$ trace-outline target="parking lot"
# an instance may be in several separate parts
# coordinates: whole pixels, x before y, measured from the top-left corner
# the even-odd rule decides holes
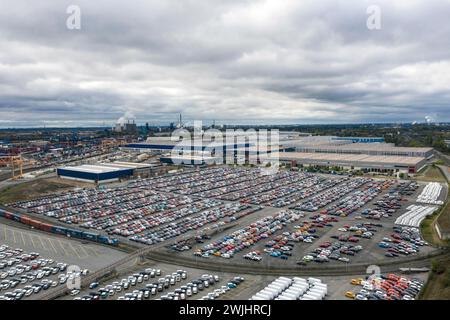
[[[414,190],[398,194],[396,198],[391,195],[399,193],[399,183],[385,185],[381,182],[382,187],[378,193],[373,193],[373,188],[363,187],[369,195],[365,200],[361,202],[362,188],[356,188],[353,192],[356,202],[352,200],[352,195],[344,197],[349,203],[353,202],[359,204],[348,206],[350,211],[336,215],[317,214],[319,210],[314,212],[296,211],[303,216],[292,223],[279,221],[283,227],[273,232],[259,229],[256,238],[246,226],[257,229],[261,226],[255,223],[260,219],[281,212],[273,209],[263,214],[256,213],[223,234],[218,234],[207,240],[202,240],[200,244],[196,243],[192,245],[193,252],[198,253],[197,259],[221,259],[221,263],[257,264],[269,267],[273,265],[282,266],[291,266],[299,262],[305,255],[329,244],[337,243],[350,249],[361,246],[361,250],[342,255],[343,260],[324,260],[329,264],[336,264],[378,262],[400,256],[394,252],[391,257],[387,257],[386,247],[382,248],[379,244],[385,240],[404,243],[408,245],[415,245],[404,241],[396,240],[393,226],[396,217],[407,211],[407,207],[415,202],[416,196],[424,189],[425,184],[419,184]],[[274,250],[281,251],[277,243],[269,245],[275,241],[282,241],[284,236],[284,243],[292,245],[280,254],[272,254]],[[434,249],[429,246],[418,246],[415,253],[408,252],[404,255],[415,254],[427,254]],[[342,202],[342,199],[321,207],[325,208],[336,208],[336,203]],[[187,258],[191,255],[191,251],[179,253]],[[230,260],[230,252],[234,253],[234,258]],[[300,269],[308,266],[301,264]],[[281,255],[286,255],[284,259],[280,259]],[[335,220],[330,220],[331,215]],[[243,238],[244,233],[248,235]]]
[[[115,289],[112,295],[107,294],[98,297],[98,299],[115,300],[133,296],[133,291],[138,297],[138,292],[143,292],[145,289],[150,287],[160,279],[180,271],[186,272],[186,278],[176,281],[160,291],[156,290],[155,294],[149,293],[147,298],[142,294],[141,299],[146,300],[160,299],[175,292],[186,292],[188,288],[192,288],[188,284],[200,278],[204,275],[218,276],[219,281],[208,287],[191,294],[183,296],[177,296],[177,299],[195,300],[205,298],[214,294],[214,299],[223,300],[247,300],[265,288],[279,277],[272,276],[236,273],[231,273],[215,272],[161,263],[156,263],[149,261],[143,264],[131,264],[119,271],[119,274],[115,277],[99,283],[93,289],[87,288],[72,296],[69,295],[61,298],[65,300],[80,299],[86,298],[91,299],[89,296],[99,295],[99,290],[109,288]],[[320,279],[322,283],[327,284],[327,293],[324,300],[347,300],[351,298],[345,296],[346,292],[351,291],[357,293],[364,287],[355,285],[351,283],[352,279],[366,279],[370,274],[363,274],[351,276],[323,276],[313,277]],[[133,275],[137,275],[145,270],[151,271],[149,269],[161,272],[159,276],[150,277],[146,280],[142,278],[142,282],[137,281],[133,286],[130,280],[126,288],[120,285],[122,281],[130,279]],[[227,286],[231,280],[237,277],[245,279],[236,287],[222,292],[216,296],[215,291],[219,292],[223,286]],[[426,281],[428,273],[416,273],[402,276],[409,278],[416,278]],[[387,275],[382,268],[381,270],[382,274]],[[122,288],[116,288],[117,284]],[[309,277],[302,277],[306,279]]]
[[[77,240],[60,237],[49,234],[44,234],[36,231],[23,229],[3,224],[0,227],[0,242],[14,248],[19,248],[29,252],[39,252],[43,256],[68,263],[72,265],[81,265],[91,270],[97,270],[114,262],[125,256],[125,253],[106,246],[97,245],[89,242],[82,242]]]
[[[170,251],[182,258],[191,259],[211,259],[222,263],[270,266],[295,266],[299,269],[318,264],[341,265],[383,261],[413,255],[425,255],[434,249],[422,242],[417,231],[394,226],[395,221],[420,199],[436,204],[447,196],[447,187],[428,186],[422,182],[407,182],[361,177],[352,177],[281,170],[274,175],[261,175],[258,169],[221,167],[210,167],[136,181],[110,189],[100,189],[78,190],[31,201],[19,202],[11,205],[39,215],[44,215],[72,225],[104,232],[139,246],[151,245],[156,250]],[[18,233],[4,232],[4,236],[12,241],[33,242],[47,250],[80,258],[96,254],[74,244],[38,242],[34,237],[23,237]]]

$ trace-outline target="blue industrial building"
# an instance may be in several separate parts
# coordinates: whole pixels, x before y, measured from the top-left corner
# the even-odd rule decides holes
[[[123,168],[103,166],[89,165],[80,165],[82,166],[66,167],[58,168],[57,173],[58,177],[68,179],[81,181],[95,183],[103,183],[117,181],[120,179],[129,177],[133,176],[134,170],[133,168]]]
[[[332,137],[332,140],[346,141],[350,141],[353,143],[384,143],[385,141],[386,140],[382,137]]]
[[[131,143],[123,146],[122,148],[133,149],[141,152],[150,151],[165,151],[172,150],[176,148],[184,149],[182,150],[186,151],[190,150],[193,151],[206,151],[212,148],[221,148],[222,146],[224,152],[227,150],[235,150],[239,148],[248,147],[251,145],[248,143],[236,143],[232,144],[212,143],[211,145],[206,142],[202,144],[188,143],[184,144],[180,143],[161,143],[157,144],[153,143]]]

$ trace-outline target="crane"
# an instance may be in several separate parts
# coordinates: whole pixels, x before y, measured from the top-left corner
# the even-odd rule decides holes
[[[10,156],[0,157],[0,166],[8,166],[11,168],[12,174],[12,179],[16,179],[22,177],[23,175],[23,167],[24,161],[20,155],[18,156]],[[17,176],[16,173],[17,168],[19,170],[19,174]]]

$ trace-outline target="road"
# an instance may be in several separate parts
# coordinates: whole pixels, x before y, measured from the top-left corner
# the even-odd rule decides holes
[[[438,165],[438,167],[444,175],[448,182],[450,182],[450,168],[447,166],[442,165]]]

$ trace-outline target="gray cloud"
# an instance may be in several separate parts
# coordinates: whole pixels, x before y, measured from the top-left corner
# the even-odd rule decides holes
[[[133,113],[139,122],[173,121],[180,111],[189,119],[242,121],[323,122],[357,122],[414,121],[430,114],[442,121],[450,121],[450,48],[448,44],[450,37],[450,0],[401,0],[397,1],[325,0],[200,1],[196,0],[136,1],[128,2],[115,0],[45,1],[36,2],[0,0],[0,114],[0,126],[53,124],[58,125],[78,125],[111,124],[127,111]],[[70,3],[80,5],[82,13],[82,30],[68,30],[65,25],[67,7]],[[382,16],[382,30],[371,31],[366,28],[366,8],[373,4],[380,5]]]

